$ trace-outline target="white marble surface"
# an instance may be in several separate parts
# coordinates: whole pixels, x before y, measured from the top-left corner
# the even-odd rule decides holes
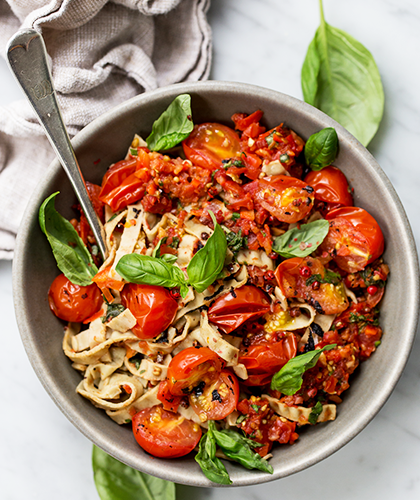
[[[2,346],[0,369],[2,408],[0,415],[0,497],[5,500],[37,499],[90,500],[99,498],[94,487],[90,463],[91,443],[72,426],[49,398],[32,370],[21,343],[13,312],[10,262],[0,262],[0,309]],[[321,500],[331,498],[367,500],[374,498],[389,500],[399,497],[407,500],[420,498],[420,433],[418,423],[420,415],[420,342],[417,340],[405,371],[395,391],[385,406],[369,426],[346,447],[321,463],[296,475],[261,486],[232,489],[198,489],[180,486],[177,499],[213,499],[224,500],[284,498]],[[420,142],[420,69],[418,52],[420,47],[420,3],[416,0],[324,0],[325,16],[330,23],[349,32],[373,53],[382,75],[386,98],[385,116],[377,136],[371,144],[370,149],[394,184],[408,213],[416,238],[420,243],[420,170],[418,149]],[[318,24],[318,2],[314,0],[297,0],[290,2],[275,0],[213,0],[209,18],[214,31],[214,48],[213,79],[242,81],[272,88],[301,98],[300,69],[309,43]],[[21,97],[8,71],[5,62],[0,60],[0,105]]]

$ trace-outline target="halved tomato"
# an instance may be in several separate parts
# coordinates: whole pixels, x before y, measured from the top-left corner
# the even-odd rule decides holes
[[[277,175],[254,181],[244,186],[244,190],[251,193],[254,203],[266,210],[280,221],[288,223],[294,223],[304,218],[312,209],[314,202],[314,190],[304,182],[296,178],[284,175]]]
[[[328,166],[319,171],[312,171],[308,173],[304,180],[308,184],[314,188],[316,199],[327,203],[336,208],[339,206],[353,206],[353,199],[349,189],[349,185],[346,176],[336,167],[332,166]]]
[[[349,273],[351,273],[362,270],[370,263],[377,259],[384,252],[384,240],[382,232],[377,222],[368,212],[361,208],[357,207],[343,207],[331,211],[326,215],[326,219],[329,220],[330,226],[329,232],[321,245],[320,249],[328,253],[340,268]]]
[[[205,385],[209,385],[218,377],[220,372],[224,365],[224,361],[213,351],[206,347],[191,347],[183,350],[173,357],[168,367],[167,376],[170,392],[174,395],[181,396],[190,393],[200,382],[204,381]]]
[[[166,379],[160,382],[158,390],[157,399],[162,402],[164,409],[173,412],[177,412],[178,407],[182,400],[183,397],[175,396],[170,392],[168,379],[167,381]]]
[[[267,296],[261,289],[251,285],[245,285],[220,296],[213,304],[210,308],[208,316],[210,322],[216,325],[225,333],[230,333],[241,325],[247,320],[260,317],[270,310],[270,302]]]
[[[164,410],[160,404],[143,410],[135,414],[132,420],[132,426],[135,439],[142,448],[153,456],[161,458],[174,458],[186,455],[193,450],[200,440],[202,432],[200,426],[193,422],[179,415],[169,411]]]
[[[185,155],[193,164],[212,170],[219,168],[222,164],[222,160],[239,156],[240,152],[240,148],[239,137],[234,130],[224,125],[217,123],[204,123],[194,126],[193,130],[187,139],[183,141],[183,147]]]
[[[304,300],[315,308],[318,313],[327,314],[336,314],[345,310],[348,306],[348,302],[343,284],[340,276],[335,274],[327,276],[327,271],[319,259],[310,257],[304,258],[295,257],[284,261],[278,266],[275,272],[275,276],[279,286],[286,298],[299,298]]]
[[[239,384],[235,375],[229,371],[225,370],[220,373],[218,378],[208,385],[197,386],[190,395],[189,400],[192,408],[199,416],[202,421],[211,420],[222,420],[235,410],[239,399]]]
[[[256,337],[255,344],[251,338],[251,345],[247,346],[242,345],[240,351],[239,358],[239,362],[245,365],[249,376],[247,380],[243,381],[244,384],[250,386],[259,386],[264,385],[270,382],[273,375],[283,367],[291,358],[295,357],[297,350],[297,344],[295,335],[291,334],[279,339],[272,338],[268,340],[263,336]]]

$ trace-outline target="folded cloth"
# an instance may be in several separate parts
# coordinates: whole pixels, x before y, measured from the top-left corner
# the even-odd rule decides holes
[[[34,27],[42,32],[50,59],[51,70],[64,120],[72,136],[94,119],[117,104],[143,92],[174,83],[206,79],[210,71],[211,53],[211,32],[205,16],[211,0],[6,0],[0,0],[0,48],[4,57],[8,39],[20,28]],[[25,208],[33,190],[54,158],[54,154],[29,104],[23,99],[0,109],[0,258],[12,259],[15,236]]]

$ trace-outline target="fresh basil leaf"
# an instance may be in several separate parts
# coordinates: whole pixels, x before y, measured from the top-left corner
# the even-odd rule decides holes
[[[323,405],[318,401],[314,407],[312,409],[310,414],[308,418],[308,422],[313,425],[315,425],[320,414],[322,413],[323,409]]]
[[[229,485],[232,484],[228,473],[223,463],[215,456],[216,450],[216,443],[214,435],[214,428],[210,424],[209,427],[208,432],[202,436],[199,445],[199,450],[195,457],[196,462],[199,464],[205,476],[210,480],[216,483]]]
[[[101,500],[175,500],[176,496],[174,483],[142,473],[124,464],[113,458],[97,447],[93,445],[92,462],[95,483],[97,491]]]
[[[271,383],[271,389],[276,390],[286,395],[293,395],[302,387],[302,377],[305,371],[315,366],[322,352],[336,348],[336,344],[331,344],[320,349],[312,351],[299,355],[289,360],[273,377]]]
[[[107,311],[106,315],[101,319],[103,323],[107,322],[116,317],[120,314],[125,310],[125,307],[121,304],[109,304],[108,302],[107,307]]]
[[[219,431],[215,430],[213,432],[217,444],[227,457],[239,463],[247,469],[257,469],[272,474],[273,470],[272,466],[256,452],[252,450],[249,444],[248,439],[243,437],[239,433],[232,430],[223,430]]]
[[[226,254],[227,246],[226,238],[224,232],[216,220],[213,213],[209,212],[214,224],[214,232],[207,241],[204,247],[197,252],[191,260],[187,268],[188,280],[191,285],[200,293],[213,283],[223,268]]]
[[[322,219],[306,224],[302,224],[299,229],[298,227],[289,230],[282,235],[274,238],[273,245],[273,250],[284,258],[300,257],[302,258],[307,256],[314,252],[323,241],[329,230],[329,221]]]
[[[159,258],[132,253],[121,257],[116,267],[116,271],[122,278],[131,283],[154,285],[161,286],[169,288],[180,287],[186,283],[184,275],[179,268]]]
[[[338,137],[334,128],[330,127],[322,129],[318,132],[311,135],[305,145],[304,152],[306,163],[312,170],[317,171],[332,164],[337,156],[338,146]]]
[[[158,243],[154,249],[152,253],[152,257],[156,257],[157,258],[161,257],[160,253],[160,249],[163,243],[164,244],[166,242],[167,238],[165,237],[163,238],[161,238]]]
[[[188,137],[194,126],[191,115],[191,97],[187,94],[183,94],[176,97],[169,106],[154,123],[152,128],[152,132],[146,140],[149,149],[153,151],[166,150],[173,147]]]
[[[163,254],[159,257],[163,260],[168,263],[172,264],[177,261],[177,256],[170,254]]]
[[[86,247],[71,223],[68,221],[57,212],[54,205],[58,191],[47,198],[42,204],[39,210],[39,222],[41,229],[47,237],[52,249],[58,267],[71,282],[77,285],[86,286],[92,283],[92,279],[98,271]]]
[[[320,4],[321,16],[321,22],[313,40],[309,46],[301,74],[301,81],[304,100],[310,104],[320,109],[350,131],[360,142],[366,146],[374,136],[382,119],[384,106],[384,93],[379,72],[371,53],[359,42],[345,32],[329,25],[325,22],[321,0]]]

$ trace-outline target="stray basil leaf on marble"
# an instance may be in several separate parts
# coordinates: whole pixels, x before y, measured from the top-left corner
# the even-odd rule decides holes
[[[181,94],[175,98],[169,106],[153,124],[152,131],[146,140],[149,149],[153,151],[167,150],[175,146],[188,137],[194,127],[192,119],[191,102],[191,97],[187,94]]]
[[[282,235],[273,239],[273,251],[285,258],[299,257],[303,258],[309,255],[317,249],[328,233],[329,229],[329,221],[322,219],[307,224],[303,224],[298,228],[293,228],[289,230]]]
[[[320,109],[350,131],[363,145],[367,146],[377,131],[383,115],[384,103],[384,94],[380,75],[372,54],[359,42],[347,33],[328,24],[324,18],[322,0],[320,0],[321,23],[309,47],[302,67],[301,80],[303,95],[306,102]]]
[[[336,344],[331,344],[320,349],[301,354],[289,360],[273,377],[271,383],[271,389],[276,390],[286,395],[293,395],[302,387],[302,377],[305,371],[315,366],[322,352],[336,348]]]
[[[100,500],[175,500],[176,496],[175,487],[174,483],[140,472],[118,461],[97,447],[93,445],[92,458],[92,462],[95,484]]]
[[[305,145],[304,154],[306,163],[312,170],[317,171],[332,164],[337,155],[338,147],[338,137],[334,128],[329,127],[323,129],[316,133],[311,135]]]
[[[58,213],[55,208],[55,197],[60,193],[56,192],[47,198],[42,204],[39,210],[39,223],[51,246],[58,267],[67,278],[73,283],[80,286],[86,286],[92,283],[92,279],[98,271],[89,252],[72,224]]]

